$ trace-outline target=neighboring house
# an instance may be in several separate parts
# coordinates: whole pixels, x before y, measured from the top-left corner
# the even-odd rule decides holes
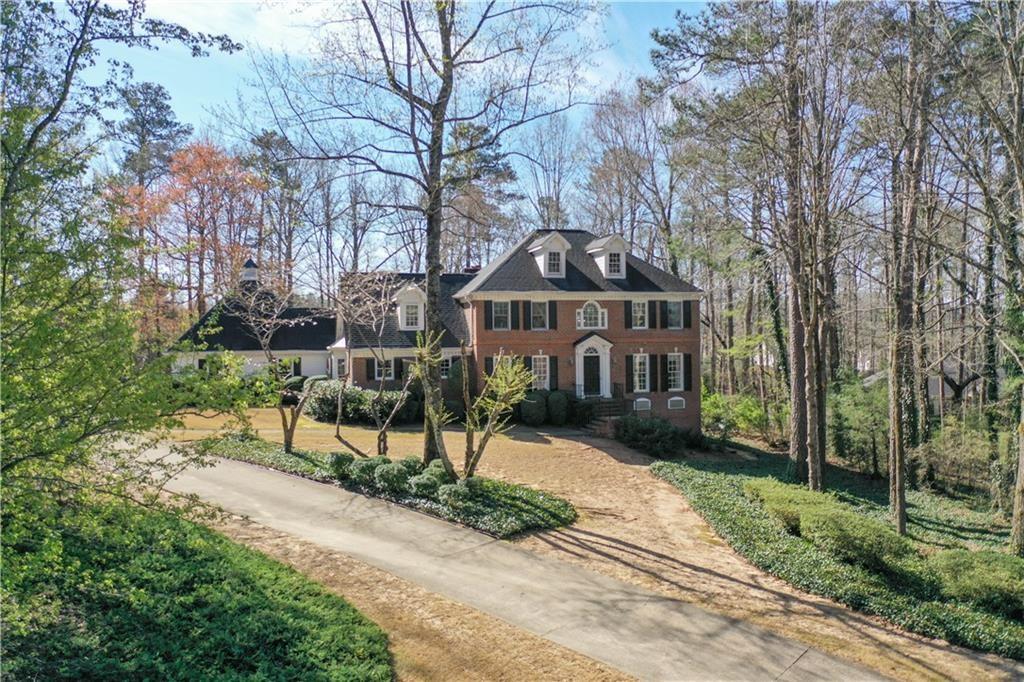
[[[459,341],[465,341],[472,358],[477,389],[498,355],[519,355],[534,374],[534,388],[566,390],[584,398],[614,401],[630,411],[661,415],[684,427],[700,427],[700,356],[699,303],[701,290],[629,253],[627,243],[617,235],[599,238],[582,230],[537,230],[477,273],[445,274],[441,276],[442,377],[459,357]],[[338,320],[334,336],[323,344],[328,322],[311,325],[300,343],[303,327],[289,328],[277,354],[307,356],[319,342],[321,365],[302,364],[302,374],[328,373],[364,386],[375,386],[382,379],[397,387],[413,354],[417,333],[424,328],[424,275],[404,274],[405,285],[395,294],[395,311],[380,336],[359,326],[359,321]],[[209,346],[241,351],[236,333],[217,344],[208,336]],[[185,336],[196,334],[198,325]]]

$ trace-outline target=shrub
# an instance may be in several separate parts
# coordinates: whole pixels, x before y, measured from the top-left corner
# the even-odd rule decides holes
[[[460,481],[460,484],[464,486],[472,493],[477,493],[481,491],[483,484],[483,479],[476,477],[470,477]]]
[[[582,427],[587,426],[593,420],[595,404],[594,401],[586,400],[580,400],[575,398],[570,401],[569,409],[570,413],[569,418],[572,425],[578,427]]]
[[[405,457],[397,462],[405,469],[409,476],[415,476],[423,472],[424,468],[422,461],[418,458],[414,457]]]
[[[530,391],[520,404],[520,411],[522,422],[530,426],[535,427],[542,425],[546,421],[547,417],[546,397],[543,392],[535,391]]]
[[[736,425],[736,419],[732,405],[726,396],[719,393],[713,393],[704,385],[701,400],[701,422],[703,432],[721,441],[727,440],[735,429]]]
[[[444,402],[444,408],[456,422],[464,422],[466,413],[465,410],[465,405],[461,399],[446,399]]]
[[[681,455],[690,434],[682,429],[676,427],[666,420],[658,417],[642,417],[634,415],[628,415],[616,421],[615,426],[616,439],[629,446],[656,457],[669,457]]]
[[[355,484],[365,487],[372,488],[376,485],[375,474],[376,468],[382,465],[391,463],[388,457],[378,456],[364,459],[358,459],[352,462],[349,466],[349,471],[351,479]]]
[[[474,492],[467,486],[460,483],[449,483],[439,486],[437,493],[437,498],[440,503],[454,510],[458,510],[466,506],[472,498]]]
[[[329,455],[328,462],[329,470],[335,479],[341,482],[348,480],[350,475],[349,470],[349,466],[354,462],[354,457],[352,454],[343,452],[334,452]]]
[[[442,485],[442,479],[438,476],[425,470],[425,472],[408,479],[410,493],[415,496],[430,499],[436,499],[439,487]]]
[[[1020,620],[1024,615],[1024,559],[996,551],[970,551],[958,549],[938,552],[928,560],[928,567],[937,575],[943,595],[947,598],[972,604],[991,612]]]
[[[295,391],[301,391],[305,382],[306,382],[307,378],[306,376],[299,375],[286,378],[283,383],[282,386],[284,390]]]
[[[402,495],[408,492],[408,483],[410,476],[409,471],[400,463],[397,462],[378,465],[374,471],[374,480],[377,489],[382,492],[394,495]]]
[[[337,405],[339,394],[343,393],[343,408],[342,423],[374,425],[375,421],[373,417],[374,409],[378,410],[379,415],[382,420],[386,418],[401,397],[401,391],[384,391],[378,398],[377,391],[344,384],[339,379],[315,382],[310,389],[310,396],[307,403],[307,413],[315,420],[328,423],[335,423],[337,414]],[[420,404],[414,393],[395,417],[394,423],[406,423],[417,420],[419,416]]]
[[[547,407],[548,419],[551,424],[557,426],[562,426],[566,424],[569,418],[569,399],[566,393],[559,391],[552,391],[547,398]]]
[[[748,480],[743,485],[743,490],[748,498],[762,504],[768,513],[780,521],[791,535],[801,535],[801,512],[816,510],[821,508],[838,509],[839,502],[829,494],[815,492],[801,486],[784,483],[773,478]]]
[[[891,573],[898,569],[899,563],[916,552],[907,538],[899,535],[883,522],[868,518],[855,512],[826,506],[803,510],[800,517],[800,533],[805,539],[841,560],[867,569],[884,573]]]

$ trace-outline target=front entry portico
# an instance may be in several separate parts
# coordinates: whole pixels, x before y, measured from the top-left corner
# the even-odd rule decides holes
[[[611,398],[611,384],[610,351],[613,344],[597,334],[589,334],[575,343],[575,379],[577,398],[595,397]]]

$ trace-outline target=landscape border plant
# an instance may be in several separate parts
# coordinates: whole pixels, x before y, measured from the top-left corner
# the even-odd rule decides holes
[[[679,489],[698,513],[702,515],[719,535],[757,567],[802,589],[837,601],[857,610],[881,617],[907,630],[972,648],[1024,660],[1024,624],[981,610],[971,603],[955,602],[943,597],[925,598],[914,594],[914,590],[896,589],[877,573],[844,561],[787,530],[787,526],[760,503],[744,493],[744,483],[755,479],[744,473],[742,463],[731,462],[728,470],[716,470],[714,463],[702,468],[680,462],[655,462],[651,467],[653,473]]]

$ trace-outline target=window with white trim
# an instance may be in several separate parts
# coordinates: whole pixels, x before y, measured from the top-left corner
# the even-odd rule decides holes
[[[647,392],[649,389],[649,356],[646,354],[637,354],[633,356],[633,384],[634,392]]]
[[[421,329],[420,303],[410,303],[403,306],[403,326],[407,329]]]
[[[510,301],[494,301],[492,304],[492,328],[495,330],[510,330]]]
[[[382,361],[378,360],[375,363],[375,380],[394,380],[394,358]]]
[[[549,251],[546,258],[547,272],[548,275],[560,275],[562,272],[562,253],[559,251]]]
[[[632,301],[632,328],[637,329],[647,329],[648,325],[647,317],[648,309],[648,303],[645,301]]]
[[[671,329],[682,329],[682,313],[683,303],[680,301],[667,301],[667,327]]]
[[[638,398],[634,400],[634,411],[639,412],[650,411],[652,407],[652,403],[650,399],[646,398]]]
[[[607,254],[608,276],[618,276],[622,274],[622,253],[618,252],[612,252]]]
[[[603,309],[594,301],[589,301],[581,308],[576,311],[577,325],[577,329],[603,329],[607,328],[607,311]]]
[[[666,370],[667,376],[667,389],[670,391],[679,391],[683,390],[683,358],[682,354],[677,353],[667,354],[667,366]]]
[[[536,355],[532,357],[531,364],[533,376],[533,381],[532,388],[535,390],[549,390],[549,360],[547,355]]]
[[[531,329],[536,330],[544,330],[548,329],[548,303],[545,301],[534,301],[530,303],[531,321]]]
[[[335,359],[335,366],[336,374],[337,378],[344,378],[347,374],[347,358],[343,356]]]
[[[448,379],[451,368],[452,362],[452,357],[442,357],[439,364],[440,377],[443,379]]]

